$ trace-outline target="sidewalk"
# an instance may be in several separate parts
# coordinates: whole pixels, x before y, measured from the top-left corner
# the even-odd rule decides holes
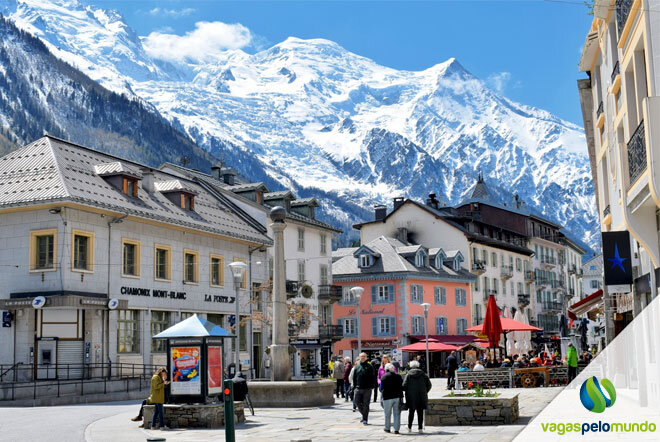
[[[236,441],[259,441],[268,439],[280,441],[301,440],[398,440],[402,441],[417,440],[422,437],[432,440],[473,441],[511,441],[531,419],[539,413],[563,388],[555,388],[516,389],[520,394],[519,400],[521,417],[516,425],[500,426],[481,426],[427,427],[423,435],[417,434],[415,421],[412,434],[407,432],[407,411],[401,414],[401,435],[390,434],[383,432],[384,416],[379,403],[372,403],[368,427],[360,424],[359,412],[352,413],[352,405],[339,398],[334,406],[298,409],[256,409],[256,416],[247,415],[247,422],[236,426]],[[174,429],[166,431],[143,430],[138,428],[138,424],[129,420],[134,415],[135,411],[118,414],[98,420],[87,427],[85,431],[85,438],[87,442],[134,441],[143,441],[150,436],[163,436],[169,441],[195,441],[224,440],[224,429]],[[444,379],[436,379],[430,396],[438,396],[446,394]]]

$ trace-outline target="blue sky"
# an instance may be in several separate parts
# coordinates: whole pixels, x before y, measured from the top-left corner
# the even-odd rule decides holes
[[[183,35],[196,29],[196,23],[203,21],[242,25],[241,30],[249,30],[250,44],[242,48],[249,52],[271,46],[291,36],[302,38],[324,38],[335,41],[350,51],[370,58],[383,65],[399,69],[422,70],[454,56],[470,71],[515,101],[545,109],[582,127],[576,80],[585,76],[576,69],[581,49],[592,19],[581,0],[555,0],[359,1],[223,1],[219,0],[197,1],[163,0],[157,1],[85,0],[95,5],[120,11],[138,34],[146,36],[154,32],[177,35]]]

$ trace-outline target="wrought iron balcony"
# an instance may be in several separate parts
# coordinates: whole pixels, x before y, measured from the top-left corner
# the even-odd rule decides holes
[[[604,218],[611,213],[611,210],[610,205],[607,205],[603,211],[603,216]]]
[[[560,280],[552,280],[551,282],[551,286],[554,292],[555,291],[559,291],[564,290],[565,286],[565,285],[564,281]]]
[[[318,285],[318,298],[319,302],[324,303],[334,303],[342,300],[342,287],[334,285]]]
[[[540,277],[539,277],[535,279],[535,283],[538,289],[539,288],[543,288],[549,285],[550,284],[550,280],[546,278]]]
[[[548,311],[554,311],[561,312],[563,309],[562,303],[558,302],[551,301],[549,302],[543,302],[542,305],[543,310]]]
[[[525,281],[531,282],[535,281],[535,273],[532,271],[525,271]]]
[[[599,104],[599,105],[596,112],[596,119],[598,119],[603,112],[604,110],[604,105],[602,100]]]
[[[635,131],[627,145],[628,153],[629,183],[632,185],[637,179],[647,168],[647,163],[645,143],[645,134],[644,121],[642,121]]]
[[[483,274],[486,270],[486,266],[484,261],[479,260],[475,260],[472,265],[472,272],[478,275],[479,275]]]
[[[541,264],[546,266],[551,267],[556,265],[556,261],[554,257],[550,256],[541,255]]]
[[[613,84],[615,81],[616,77],[620,72],[619,61],[617,61],[614,66],[611,76],[611,83]]]
[[[623,28],[624,28],[634,0],[616,0],[616,17],[618,36],[620,39]]]
[[[502,265],[501,268],[501,277],[503,280],[507,280],[511,278],[513,275],[513,266],[509,265]]]
[[[530,294],[526,293],[519,293],[518,296],[518,303],[520,306],[524,306],[529,305],[530,301]]]
[[[572,264],[568,267],[568,271],[569,275],[572,275],[576,273],[577,272],[577,268],[575,264]]]
[[[337,341],[343,339],[343,327],[340,325],[319,325],[319,339],[322,341],[328,341],[326,340]]]

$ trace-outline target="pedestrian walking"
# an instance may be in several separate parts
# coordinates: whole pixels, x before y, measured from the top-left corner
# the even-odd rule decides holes
[[[376,358],[375,358],[371,360],[371,364],[374,369],[374,371],[377,375],[377,373],[381,364],[380,360]],[[376,385],[373,392],[374,394],[373,402],[377,402],[378,400],[378,385]]]
[[[385,422],[384,431],[390,433],[392,415],[393,417],[394,434],[399,434],[400,424],[401,403],[403,396],[403,380],[401,376],[397,374],[394,365],[388,362],[384,368],[385,374],[380,378],[381,397],[383,401],[383,405],[385,417]]]
[[[360,362],[360,357],[357,357],[349,375],[349,381],[351,385],[351,390],[352,408],[353,412],[355,412],[357,407],[357,405],[355,399],[355,393],[356,389],[354,379],[355,370],[359,364]]]
[[[568,375],[567,384],[570,384],[572,380],[576,378],[578,364],[577,351],[573,344],[569,343],[567,351],[566,361],[568,368]]]
[[[391,363],[391,361],[388,355],[383,355],[381,360],[381,364],[377,372],[377,376],[378,388],[381,392],[381,400],[382,398],[382,392],[381,383],[381,379],[386,373],[386,372],[385,368],[386,364]],[[394,368],[395,373],[396,372],[396,368]]]
[[[171,382],[167,380],[167,372],[165,368],[159,368],[151,379],[150,395],[147,402],[154,405],[154,412],[152,417],[151,428],[156,429],[166,430],[169,428],[164,425],[164,411],[163,407],[165,395],[165,386]],[[156,419],[158,419],[159,424],[156,428]]]
[[[418,432],[423,433],[423,414],[428,405],[428,393],[432,386],[430,379],[424,371],[420,369],[418,361],[410,361],[410,368],[403,382],[403,389],[405,393],[406,401],[408,408],[408,432],[411,432],[414,415],[417,412],[418,420]]]
[[[447,385],[447,389],[452,390],[455,388],[455,374],[458,367],[458,362],[455,351],[452,351],[446,361],[447,365],[448,375]]]
[[[351,371],[353,367],[350,358],[346,356],[344,366],[344,372],[343,379],[344,383],[345,403],[349,400],[351,385],[349,378]]]
[[[345,375],[344,364],[342,359],[338,359],[334,364],[333,371],[333,376],[336,381],[336,389],[335,393],[337,398],[344,397],[345,394],[344,389],[344,373]]]
[[[377,377],[374,367],[368,362],[366,353],[360,353],[360,361],[354,369],[353,382],[355,386],[355,402],[361,414],[361,423],[368,425],[369,408],[370,404],[371,393],[373,389],[377,388]]]

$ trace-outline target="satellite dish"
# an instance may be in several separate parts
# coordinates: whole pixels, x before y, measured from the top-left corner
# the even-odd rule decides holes
[[[311,286],[307,284],[304,284],[300,289],[300,293],[303,297],[307,298],[311,298],[313,295],[313,290]]]

